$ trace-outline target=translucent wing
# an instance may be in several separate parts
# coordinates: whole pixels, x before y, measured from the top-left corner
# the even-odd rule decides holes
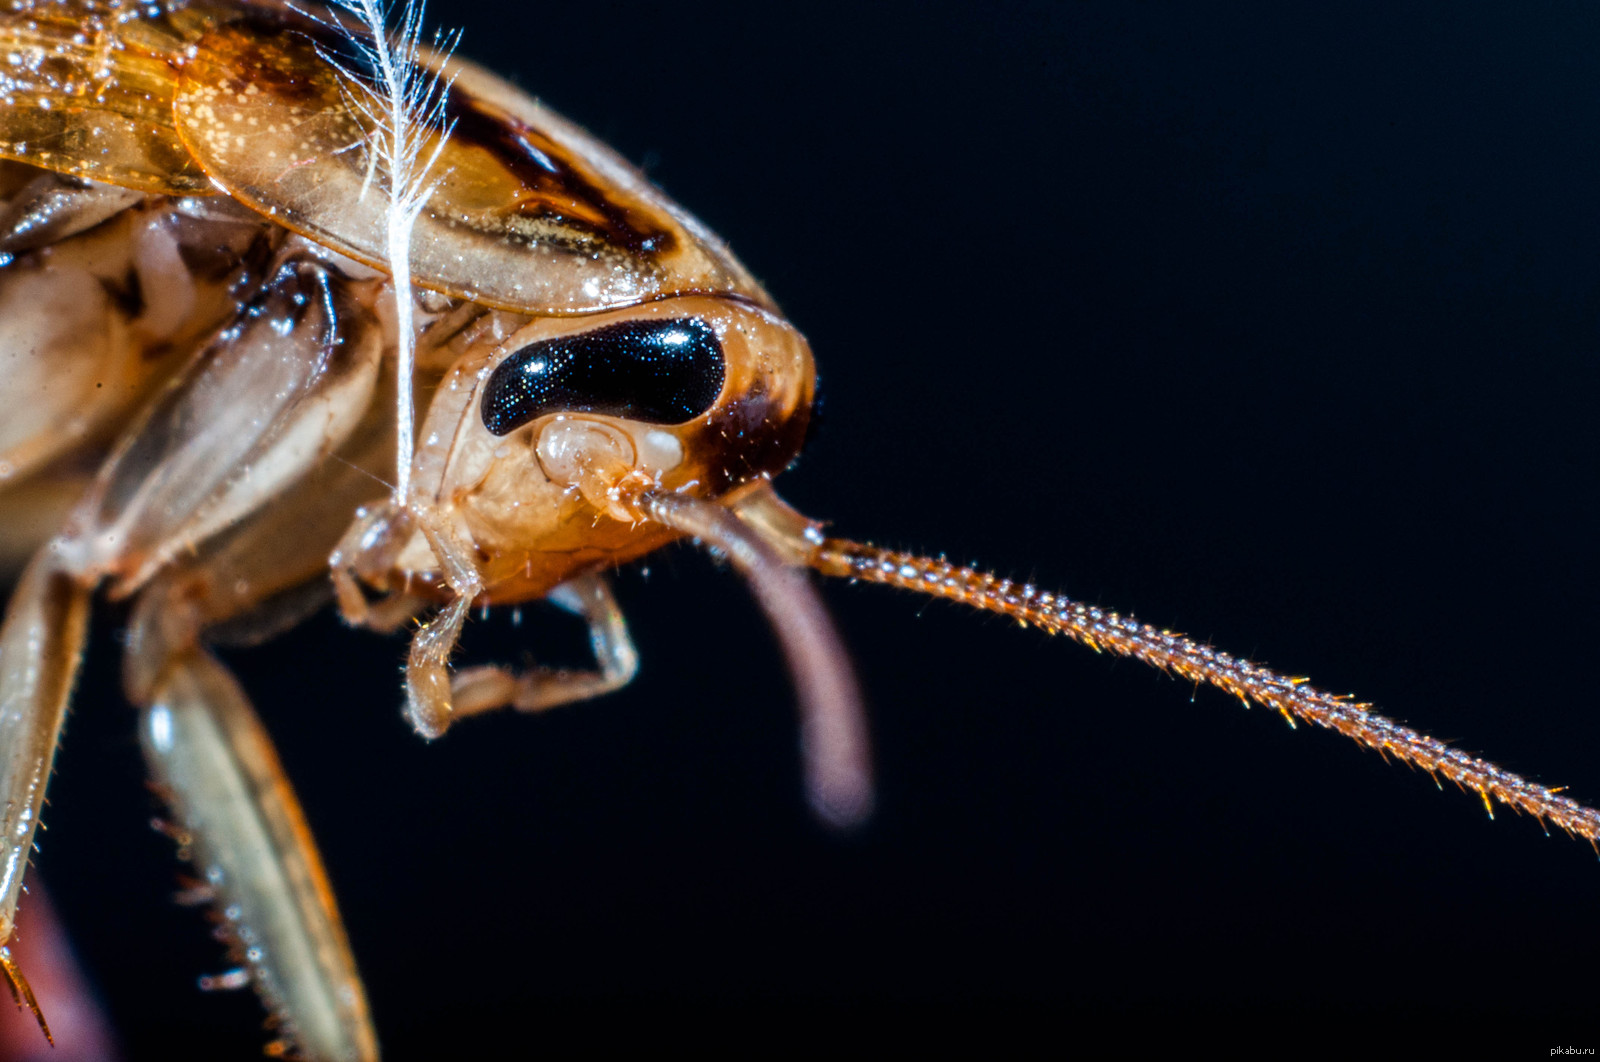
[[[218,17],[219,7],[204,3],[184,12],[169,13],[152,6],[121,6],[96,0],[17,0],[0,12],[0,156],[57,171],[153,193],[188,194],[213,190],[173,131],[172,100],[177,74],[170,60],[180,54],[196,22]]]
[[[717,239],[602,144],[497,79],[465,64],[450,64],[455,80],[444,104],[453,129],[429,172],[438,183],[416,224],[411,262],[418,284],[498,307],[537,314],[583,313],[688,292],[737,292],[766,304],[766,295]],[[385,260],[386,193],[379,185],[388,178],[367,151],[375,131],[326,57],[350,48],[330,26],[277,9],[251,9],[248,17],[213,27],[200,37],[182,68],[176,96],[176,127],[183,144],[215,182],[250,207],[329,247],[381,268]]]

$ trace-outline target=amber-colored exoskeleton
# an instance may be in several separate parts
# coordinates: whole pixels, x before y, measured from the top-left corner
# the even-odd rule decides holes
[[[29,349],[52,380],[19,403],[13,474],[30,515],[48,511],[31,488],[63,496],[45,548],[20,586],[4,648],[9,704],[21,705],[18,777],[38,792],[91,590],[132,602],[128,695],[143,707],[147,750],[224,911],[233,908],[257,984],[309,1054],[371,1053],[354,976],[310,842],[238,690],[201,647],[208,638],[261,635],[319,603],[329,556],[346,616],[382,627],[439,609],[413,644],[407,711],[420,732],[439,734],[456,715],[512,704],[533,709],[620,685],[635,663],[599,572],[687,532],[718,546],[756,579],[781,618],[808,617],[791,633],[810,692],[814,795],[826,814],[849,821],[867,801],[854,716],[840,714],[839,659],[789,567],[800,562],[833,574],[909,583],[1144,657],[1291,711],[1323,713],[1395,754],[1450,772],[1492,797],[1519,798],[1581,832],[1589,819],[1537,787],[1501,781],[1338,700],[1311,694],[1156,632],[926,561],[871,553],[829,539],[777,502],[765,483],[796,451],[811,401],[810,351],[725,249],[587,137],[470,69],[452,89],[452,140],[416,243],[421,331],[417,387],[425,400],[411,496],[393,498],[393,304],[375,231],[382,199],[362,195],[371,170],[342,86],[317,50],[321,31],[284,10],[224,6],[135,13],[114,28],[113,73],[171,79],[171,112],[149,107],[128,121],[128,154],[107,153],[103,128],[75,161],[55,147],[83,128],[71,94],[34,93],[33,126],[11,138],[24,169],[14,170],[10,326],[52,339]],[[583,676],[474,667],[449,676],[444,661],[469,608],[548,596],[591,621],[599,669]],[[42,51],[35,75],[70,81]],[[30,831],[38,805],[24,800],[18,825]],[[34,10],[28,32],[50,32],[51,21]],[[82,22],[50,41],[74,47]],[[28,836],[11,848],[18,881]],[[106,343],[86,354],[80,334]]]

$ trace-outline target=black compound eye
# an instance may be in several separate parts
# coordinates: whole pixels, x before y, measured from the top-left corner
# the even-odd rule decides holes
[[[481,411],[486,429],[501,437],[551,411],[596,413],[659,424],[679,424],[693,419],[708,410],[722,390],[725,374],[723,354],[716,335],[708,325],[694,318],[625,321],[578,334],[534,342],[514,352],[494,370],[486,384]]]

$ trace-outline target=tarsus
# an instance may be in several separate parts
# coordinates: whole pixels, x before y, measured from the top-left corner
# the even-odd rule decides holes
[[[9,947],[0,947],[0,974],[5,980],[14,1000],[19,1007],[26,1005],[31,1011],[50,1045],[54,1047],[54,1040],[45,1018],[30,985],[10,953]]]

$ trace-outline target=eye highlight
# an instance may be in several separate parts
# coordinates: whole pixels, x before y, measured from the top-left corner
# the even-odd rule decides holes
[[[595,413],[659,424],[681,424],[709,410],[722,390],[725,374],[723,350],[713,330],[698,317],[625,321],[577,334],[534,342],[511,354],[495,369],[486,383],[481,408],[483,423],[492,434],[500,437],[549,412]]]

